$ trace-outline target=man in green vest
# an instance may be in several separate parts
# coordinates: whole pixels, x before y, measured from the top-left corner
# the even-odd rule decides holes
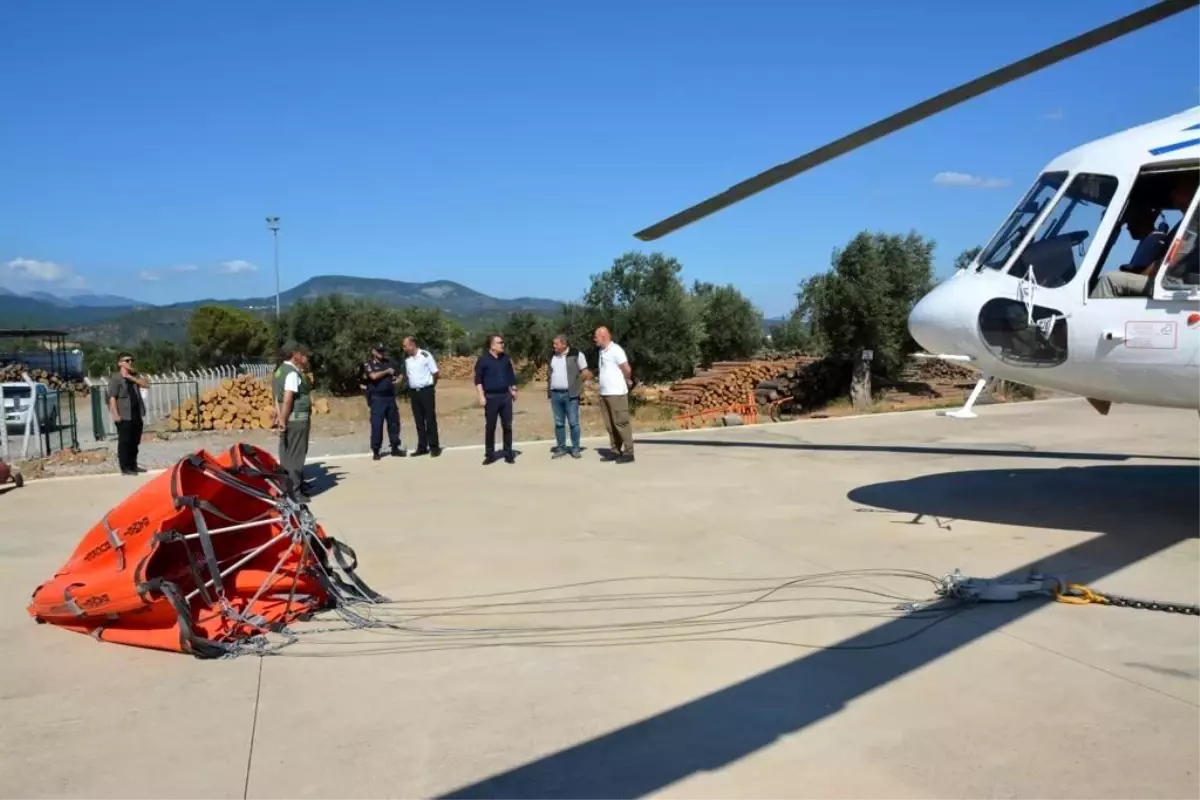
[[[279,410],[279,423],[281,427],[279,461],[287,476],[287,487],[298,502],[307,503],[310,499],[303,493],[303,470],[309,443],[311,408],[311,385],[303,371],[308,365],[308,350],[302,346],[292,344],[284,348],[290,357],[280,364],[273,376],[274,397]]]

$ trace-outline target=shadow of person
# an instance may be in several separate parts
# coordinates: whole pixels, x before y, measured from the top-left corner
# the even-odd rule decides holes
[[[307,494],[311,496],[323,493],[335,487],[341,480],[344,474],[341,470],[335,471],[328,468],[323,461],[305,465],[305,474]]]

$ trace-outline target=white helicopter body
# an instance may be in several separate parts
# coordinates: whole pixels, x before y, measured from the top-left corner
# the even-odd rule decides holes
[[[1051,161],[999,231],[971,264],[930,292],[910,312],[909,331],[930,356],[971,362],[985,375],[1086,396],[1103,415],[1114,402],[1200,410],[1200,279],[1197,214],[1200,176],[1200,106],[1179,114],[1132,128],[1072,150]],[[634,234],[650,242],[791,178],[952,107],[1099,46],[1200,7],[1200,0],[1160,0],[1153,4],[950,89],[760,173]],[[987,380],[980,380],[965,407],[948,415],[967,418]]]
[[[942,283],[919,302],[909,318],[910,333],[929,352],[969,362],[987,375],[1088,397],[1103,414],[1112,402],[1200,409],[1200,285],[1196,282],[1197,208],[1200,192],[1193,191],[1200,166],[1200,106],[1090,143],[1052,160],[1006,222],[970,265]],[[1132,247],[1131,235],[1124,232],[1124,215],[1132,195],[1135,203],[1167,199],[1173,183],[1193,187],[1185,206],[1169,211],[1180,219],[1173,228],[1162,222],[1155,235],[1162,265],[1140,296],[1094,296],[1101,274],[1121,265],[1120,249]],[[1170,206],[1170,201],[1153,205],[1156,210]]]

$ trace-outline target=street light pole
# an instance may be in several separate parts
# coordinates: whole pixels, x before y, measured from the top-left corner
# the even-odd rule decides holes
[[[276,216],[268,216],[266,219],[267,225],[273,234],[274,256],[276,318],[277,340],[281,340],[282,334],[281,322],[280,291],[279,250],[278,235],[280,218]],[[282,346],[281,341],[277,341],[276,346]]]

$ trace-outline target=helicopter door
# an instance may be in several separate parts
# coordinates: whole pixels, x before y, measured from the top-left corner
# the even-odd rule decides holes
[[[1194,361],[1200,331],[1190,324],[1189,315],[1200,310],[1199,296],[1193,271],[1189,274],[1189,241],[1194,251],[1196,237],[1187,233],[1195,230],[1196,198],[1189,193],[1181,201],[1179,189],[1194,179],[1195,167],[1157,165],[1142,171],[1130,193],[1129,200],[1087,284],[1089,295],[1071,330],[1071,346],[1075,353],[1091,352],[1104,377],[1098,386],[1118,401],[1127,396],[1158,395],[1163,402],[1192,403],[1194,379],[1181,382],[1179,369]]]

